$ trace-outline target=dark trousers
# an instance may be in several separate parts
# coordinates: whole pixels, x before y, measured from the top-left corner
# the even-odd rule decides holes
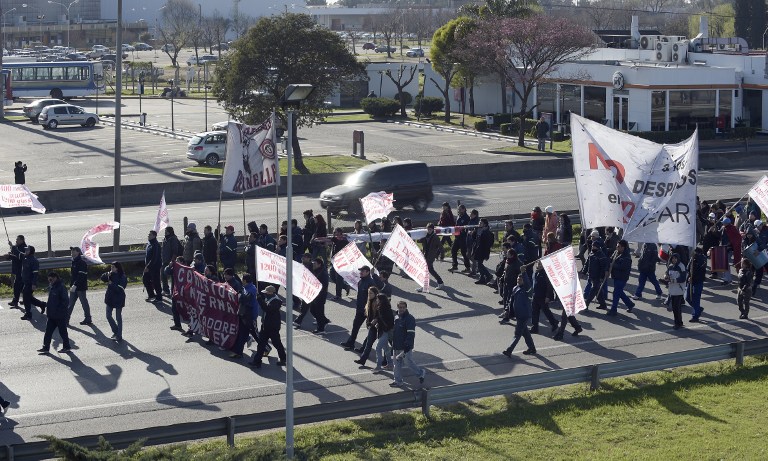
[[[22,298],[25,311],[27,315],[31,315],[31,308],[33,305],[41,308],[42,310],[46,305],[46,303],[36,298],[30,285],[24,285],[22,292]]]
[[[451,248],[452,262],[452,267],[458,267],[457,255],[460,251],[462,256],[465,268],[469,270],[470,266],[469,260],[467,254],[466,239],[459,235],[454,241]]]
[[[181,327],[181,321],[180,314],[177,309],[176,304],[177,303],[172,301],[171,308],[174,326],[179,327]]]
[[[448,248],[452,248],[453,241],[452,241],[451,237],[450,237],[446,235],[441,238],[440,243],[440,256],[441,260],[444,259],[445,252],[444,248],[444,244],[447,243],[448,244]]]
[[[310,305],[310,312],[317,322],[317,327],[319,330],[323,330],[325,326],[329,323],[329,319],[325,315],[325,307],[326,299],[320,295]]]
[[[280,337],[280,329],[267,329],[262,326],[258,339],[258,344],[256,354],[254,358],[254,364],[261,364],[263,354],[267,349],[268,343],[271,339],[272,345],[277,349],[279,361],[286,362],[286,352]]]
[[[333,267],[331,267],[330,272],[330,279],[334,281],[335,285],[335,296],[340,298],[341,296],[342,289],[346,289],[349,293],[350,288],[344,279],[337,273]]]
[[[547,303],[542,300],[538,300],[534,298],[532,302],[532,326],[534,330],[538,330],[540,314],[542,311],[552,327],[557,326],[557,321]]]
[[[256,333],[255,323],[249,314],[248,316],[239,316],[239,325],[237,337],[231,351],[240,354],[242,354],[246,343],[249,336],[253,336],[258,342],[259,338],[257,331]]]
[[[377,329],[374,327],[369,327],[366,339],[363,345],[363,350],[359,358],[363,361],[367,361],[370,355],[373,345],[376,341],[377,337]]]
[[[168,275],[165,270],[162,270],[161,273],[162,286],[162,290],[165,292],[170,292],[169,278],[173,278]]]
[[[89,322],[92,320],[91,316],[89,303],[87,299],[87,291],[83,290],[80,290],[73,292],[70,291],[69,296],[68,314],[71,318],[76,302],[79,299],[83,308],[84,314],[84,320]]]
[[[307,303],[303,301],[300,301],[300,313],[298,317],[297,316],[293,323],[301,324],[301,323],[309,310],[310,310],[310,303]]]
[[[151,269],[143,274],[142,281],[147,293],[148,298],[161,298],[162,296],[160,274],[160,268],[149,268]]]
[[[568,316],[564,308],[562,311],[560,323],[559,327],[556,332],[556,335],[562,336],[565,330],[567,322],[569,323],[575,331],[581,331],[581,326],[574,315]]]
[[[758,269],[755,272],[754,282],[752,288],[753,295],[756,291],[762,280],[765,267]],[[15,294],[15,284],[14,286],[14,296]]]
[[[484,265],[484,261],[482,260],[475,260],[477,261],[478,271],[481,280],[485,282],[490,282],[493,278],[492,274],[490,272]]]
[[[443,280],[434,268],[433,263],[434,265],[434,261],[426,260],[429,273],[433,276],[438,284],[443,284]]]
[[[12,303],[17,304],[20,298],[24,284],[20,274],[14,274],[13,295]]]
[[[355,317],[354,318],[351,332],[347,343],[354,345],[355,342],[360,329],[366,319],[365,310],[363,309],[356,309]]]
[[[49,349],[53,333],[57,329],[62,340],[63,348],[70,348],[70,344],[68,336],[67,325],[67,319],[56,319],[48,318],[47,321],[43,344],[43,349]]]
[[[514,339],[512,343],[507,350],[511,353],[513,351],[519,341],[521,337],[523,337],[528,348],[529,349],[535,350],[535,346],[530,332],[527,327],[528,319],[518,319],[515,326]]]
[[[603,308],[607,308],[606,301],[607,288],[607,284],[603,286],[603,280],[600,278],[595,278],[589,280],[590,289],[588,291],[587,296],[585,300],[587,307],[596,296],[598,301],[599,306]]]
[[[678,295],[670,296],[670,304],[672,309],[674,321],[674,325],[677,327],[683,326],[682,313],[683,295]]]

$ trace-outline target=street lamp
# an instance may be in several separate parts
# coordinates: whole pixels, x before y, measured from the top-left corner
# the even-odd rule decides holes
[[[79,2],[79,0],[74,0],[67,5],[53,0],[48,0],[48,4],[57,4],[66,9],[67,26],[67,48],[70,48],[70,33],[71,25],[70,16],[69,12],[71,7]]]
[[[292,232],[288,232],[287,238],[286,255],[286,317],[287,333],[286,344],[287,353],[286,376],[286,455],[289,459],[293,459],[294,449],[293,364],[293,266]],[[287,86],[281,101],[282,105],[286,109],[288,127],[287,152],[287,222],[292,223],[292,143],[293,139],[295,109],[299,107],[302,101],[306,100],[314,90],[314,86],[307,84],[292,84]]]
[[[5,15],[14,11],[16,11],[15,7],[11,9],[3,13],[2,12],[2,17],[3,37],[3,41],[1,46],[0,47],[0,54],[2,51],[2,49],[4,49],[6,45],[6,33],[4,28],[6,24],[5,21]]]

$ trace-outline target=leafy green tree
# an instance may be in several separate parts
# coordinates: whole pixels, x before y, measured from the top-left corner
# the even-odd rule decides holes
[[[734,12],[734,27],[736,35],[745,39],[749,36],[750,20],[750,0],[734,0],[733,4]]]
[[[441,93],[444,99],[445,111],[444,121],[449,124],[451,111],[450,104],[450,87],[455,75],[459,70],[456,35],[456,29],[462,23],[458,18],[449,22],[440,28],[434,33],[430,52],[432,67],[443,79],[442,87],[433,77],[429,78]]]
[[[285,13],[279,16],[263,17],[242,37],[236,41],[233,48],[222,60],[216,68],[216,81],[213,87],[214,94],[233,118],[252,124],[262,123],[275,109],[281,119],[286,120],[285,114],[280,107],[280,100],[289,84],[311,83],[316,89],[296,112],[292,143],[296,169],[305,170],[295,129],[300,126],[309,126],[324,119],[329,112],[324,103],[334,90],[347,81],[366,78],[364,65],[358,62],[337,34],[316,24],[308,14]]]
[[[459,10],[459,15],[477,18],[501,18],[528,17],[541,11],[538,6],[538,2],[534,0],[486,0],[485,5],[480,5],[476,3],[465,3]]]

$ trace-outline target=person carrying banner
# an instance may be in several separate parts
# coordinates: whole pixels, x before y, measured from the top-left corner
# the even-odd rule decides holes
[[[399,387],[403,386],[402,369],[405,363],[414,373],[418,377],[420,384],[423,384],[426,374],[426,369],[417,366],[412,357],[414,347],[416,320],[407,310],[407,303],[404,301],[399,301],[397,305],[397,313],[392,330],[392,343],[394,363],[393,377],[393,381],[390,386],[395,387]]]
[[[442,205],[442,209],[440,217],[436,226],[443,227],[452,227],[456,225],[456,221],[449,203],[445,201]],[[442,262],[445,257],[444,243],[448,243],[448,248],[452,248],[453,243],[451,237],[447,235],[443,235],[440,240],[440,246],[439,257]]]
[[[164,230],[164,239],[162,245],[162,266],[163,268],[161,276],[163,294],[170,296],[169,276],[172,276],[172,272],[168,273],[165,269],[175,261],[177,256],[182,255],[184,248],[175,233],[173,227],[167,226]]]
[[[68,320],[73,312],[75,303],[79,298],[84,312],[84,320],[80,322],[80,325],[92,325],[92,320],[89,303],[87,297],[88,282],[87,278],[88,274],[88,265],[85,259],[82,255],[82,251],[80,247],[70,247],[72,260],[71,267],[71,279],[70,294],[68,308]]]
[[[551,241],[549,235],[551,232],[555,236],[559,226],[559,217],[555,212],[554,207],[550,205],[545,208],[545,218],[544,227],[542,231],[542,245],[549,245],[550,241]],[[554,239],[555,243],[557,240],[555,237]]]
[[[347,350],[354,349],[357,336],[362,325],[366,318],[365,312],[367,303],[369,298],[369,288],[374,287],[378,290],[379,283],[378,278],[372,274],[369,266],[362,266],[359,270],[360,281],[358,282],[356,300],[356,309],[351,331],[348,339],[339,344]]]
[[[514,349],[522,336],[524,338],[527,348],[523,353],[525,355],[533,355],[537,352],[530,332],[527,325],[531,317],[531,303],[528,297],[528,283],[527,274],[523,273],[517,277],[517,285],[513,291],[512,295],[512,306],[514,310],[516,319],[516,323],[513,341],[509,347],[501,353],[510,358]]]
[[[8,242],[10,250],[7,256],[7,259],[11,260],[11,272],[14,278],[13,289],[13,297],[9,304],[10,309],[21,309],[18,304],[22,291],[24,285],[22,275],[22,269],[26,248],[25,237],[19,234],[16,238],[16,242],[14,246],[10,241]]]
[[[670,304],[673,313],[674,323],[673,329],[677,330],[683,327],[682,314],[682,306],[684,298],[685,289],[684,285],[687,278],[686,267],[680,260],[678,253],[672,253],[670,256],[665,278],[669,282],[668,289]]]
[[[642,300],[642,292],[645,286],[646,281],[650,281],[655,289],[657,301],[663,299],[663,293],[656,276],[656,266],[659,261],[658,253],[658,249],[655,243],[643,243],[642,248],[641,255],[638,261],[637,269],[639,273],[637,289],[632,297],[633,300]]]
[[[67,328],[68,316],[68,297],[67,292],[57,272],[49,272],[48,277],[49,286],[48,301],[47,300],[48,312],[46,326],[43,341],[43,347],[36,351],[41,354],[49,354],[51,341],[54,330],[58,330],[63,346],[58,353],[67,353],[71,351]]]
[[[555,318],[549,307],[549,302],[554,299],[554,291],[552,286],[541,262],[537,262],[534,274],[532,292],[532,315],[530,333],[537,334],[539,330],[539,322],[540,314],[542,311],[550,324],[552,333],[556,331],[558,327],[558,322]]]
[[[440,252],[442,245],[439,238],[435,232],[435,227],[434,223],[429,223],[427,226],[427,232],[424,238],[420,239],[419,242],[422,243],[422,251],[425,257],[429,273],[436,279],[437,286],[436,290],[443,290],[443,280],[434,268],[434,263]],[[423,288],[419,287],[416,291],[422,292]]]
[[[341,228],[335,228],[331,240],[331,259],[340,251],[347,246],[349,242]],[[335,284],[335,295],[332,299],[338,301],[341,297],[342,289],[345,289],[347,296],[349,295],[350,287],[344,279],[340,276],[337,273],[332,264],[330,270],[330,278]],[[363,243],[363,248],[361,251],[364,255],[365,247]],[[360,246],[358,244],[358,250],[360,250]]]
[[[245,345],[249,337],[253,336],[258,342],[259,338],[256,327],[256,320],[259,315],[258,291],[254,283],[253,275],[250,273],[245,273],[242,278],[243,282],[243,287],[242,291],[238,292],[238,320],[239,322],[236,340],[231,349],[230,358],[242,358]]]
[[[707,259],[701,247],[694,248],[694,254],[689,263],[689,283],[686,298],[687,302],[691,305],[693,312],[690,321],[694,323],[699,322],[699,319],[704,309],[701,306],[701,299],[707,268]]]
[[[624,292],[624,288],[630,276],[632,261],[627,241],[622,239],[618,243],[611,262],[610,271],[610,275],[613,280],[613,296],[611,308],[606,314],[610,316],[616,316],[619,300],[623,301],[627,307],[627,312],[631,313],[635,305]]]
[[[25,184],[25,174],[28,168],[26,164],[21,161],[16,161],[14,167],[14,174],[15,184],[21,185]]]
[[[469,259],[467,255],[467,235],[468,231],[462,227],[469,225],[468,224],[470,219],[466,211],[466,207],[463,205],[459,205],[457,211],[456,226],[462,228],[460,232],[456,237],[451,248],[452,265],[450,271],[454,271],[458,270],[458,262],[457,257],[459,252],[461,253],[465,268],[462,272],[470,272],[470,266]]]
[[[738,281],[739,285],[737,295],[737,303],[740,313],[741,311],[740,319],[748,319],[749,310],[750,306],[749,305],[752,295],[752,285],[754,281],[754,273],[752,265],[747,259],[743,259],[741,263],[741,267],[738,274],[739,279]]]
[[[325,314],[325,305],[328,291],[329,281],[329,275],[322,258],[318,257],[313,260],[312,267],[312,272],[321,284],[322,288],[316,298],[310,303],[310,312],[316,321],[317,327],[313,332],[315,334],[325,334],[325,327],[330,321]]]
[[[233,225],[229,225],[225,227],[225,234],[220,235],[219,250],[219,256],[222,266],[225,270],[229,268],[235,269],[237,261],[237,242],[234,234],[235,230]]]
[[[184,238],[183,253],[185,265],[190,266],[192,265],[193,259],[195,252],[203,250],[203,243],[196,229],[196,224],[193,222],[188,223]],[[204,258],[207,264],[215,263],[215,258],[210,262],[204,252]],[[206,226],[206,230],[210,232],[210,226]]]
[[[22,300],[25,312],[21,319],[24,320],[30,320],[32,316],[31,306],[39,306],[43,315],[46,308],[46,303],[38,299],[33,295],[37,287],[39,271],[39,262],[35,255],[35,247],[29,244],[26,249],[22,266],[22,278],[23,282],[22,295]]]
[[[125,305],[126,296],[125,291],[127,284],[127,278],[120,262],[111,262],[110,271],[102,274],[101,279],[103,282],[108,283],[104,300],[106,307],[106,317],[113,333],[111,339],[117,342],[122,342],[123,323],[122,318],[122,309]],[[116,315],[113,319],[113,311]]]
[[[587,307],[596,296],[598,303],[597,309],[607,310],[606,300],[607,296],[607,285],[605,281],[609,271],[609,264],[608,259],[602,250],[598,234],[596,240],[591,241],[591,251],[587,259],[587,263],[585,267],[588,280],[584,290],[585,302]]]
[[[281,319],[281,307],[282,303],[278,297],[274,286],[269,285],[261,291],[261,295],[257,298],[261,309],[265,312],[262,322],[256,353],[251,364],[255,369],[260,369],[262,365],[262,357],[267,350],[268,342],[271,341],[273,346],[277,349],[279,361],[275,365],[283,367],[286,363],[286,352],[280,337]]]
[[[147,293],[147,297],[144,301],[158,303],[162,303],[162,295],[160,278],[160,274],[162,265],[161,248],[157,238],[157,234],[154,230],[150,230],[148,234],[148,242],[145,248],[145,265],[143,273],[142,281]]]

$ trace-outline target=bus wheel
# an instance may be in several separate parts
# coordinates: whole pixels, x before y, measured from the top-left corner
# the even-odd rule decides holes
[[[57,99],[61,99],[63,98],[63,94],[62,90],[58,88],[55,88],[50,91],[50,96],[53,98]]]

